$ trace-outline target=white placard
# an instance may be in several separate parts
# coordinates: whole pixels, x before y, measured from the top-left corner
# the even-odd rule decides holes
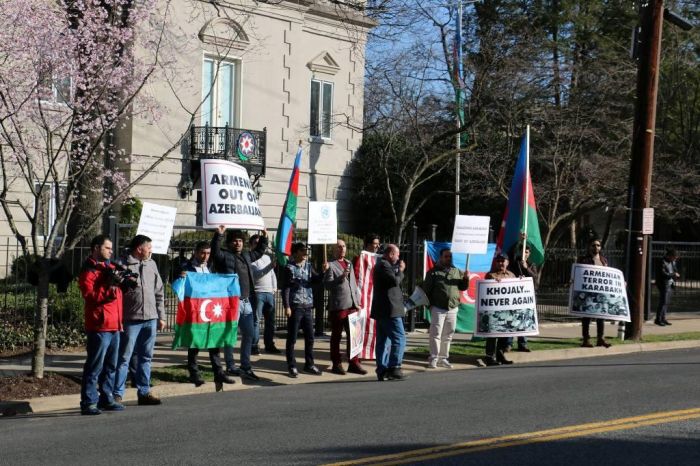
[[[489,233],[490,217],[486,216],[479,216],[457,215],[455,221],[451,246],[452,253],[481,254],[485,254],[487,250]]]
[[[651,235],[654,233],[654,208],[643,208],[642,234]]]
[[[177,208],[144,202],[136,234],[148,236],[152,241],[152,253],[159,254],[167,254],[174,224],[176,218]]]
[[[539,334],[534,287],[531,277],[504,279],[500,281],[492,280],[481,280],[477,282],[475,335],[489,337],[530,336]]]
[[[576,316],[630,322],[629,306],[626,291],[624,276],[620,270],[609,267],[579,264],[572,264],[571,275],[572,283],[570,292],[569,307],[570,314]]]
[[[335,244],[337,241],[337,223],[336,202],[319,202],[311,201],[308,205],[308,244]]]
[[[349,358],[351,359],[359,355],[362,351],[364,344],[364,337],[365,333],[364,331],[366,323],[366,314],[359,312],[355,312],[348,315],[349,326],[350,350],[350,354]]]
[[[232,228],[259,230],[264,229],[264,223],[256,196],[245,168],[235,163],[223,160],[208,160],[201,160],[202,205],[203,223],[204,228],[211,228],[223,225]]]

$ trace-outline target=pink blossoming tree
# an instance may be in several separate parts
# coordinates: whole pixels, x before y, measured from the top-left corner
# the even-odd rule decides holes
[[[109,209],[126,196],[132,186],[138,183],[179,146],[191,123],[184,121],[180,139],[149,160],[149,164],[135,179],[127,180],[117,168],[131,163],[128,155],[110,145],[111,134],[136,115],[157,119],[158,107],[146,91],[148,82],[164,70],[169,58],[165,48],[169,2],[150,0],[4,0],[0,12],[0,207],[13,234],[27,257],[32,254],[39,258],[32,373],[36,377],[43,378],[46,341],[50,265],[100,228],[101,219]],[[41,205],[46,198],[56,199],[55,220],[44,232]]]

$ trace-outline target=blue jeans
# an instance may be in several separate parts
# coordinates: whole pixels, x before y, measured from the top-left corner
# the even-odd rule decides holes
[[[274,293],[262,292],[256,293],[255,306],[254,335],[252,345],[255,348],[259,346],[260,334],[260,322],[264,317],[264,345],[266,349],[270,349],[274,347],[275,321],[275,300]]]
[[[238,331],[241,337],[241,346],[240,350],[241,368],[246,371],[251,368],[250,358],[254,331],[253,312],[249,299],[244,300],[239,300],[239,310]],[[233,369],[235,365],[232,346],[225,346],[224,352],[227,369]]]
[[[393,318],[384,318],[376,320],[376,334],[375,353],[377,366],[376,372],[381,375],[389,369],[400,368],[402,362],[406,341],[402,317],[395,317]],[[391,342],[389,346],[388,341]]]
[[[142,321],[130,321],[124,322],[124,330],[121,335],[118,367],[114,394],[123,397],[132,354],[136,354],[137,362],[134,377],[138,395],[144,396],[150,392],[151,361],[153,357],[157,328],[157,319]]]
[[[527,341],[527,337],[523,336],[518,336],[520,337],[517,337],[518,348],[523,348],[527,347],[528,342]],[[508,346],[512,347],[513,342],[514,338],[509,336],[506,340]]]
[[[113,402],[113,394],[118,356],[120,337],[120,332],[116,331],[106,332],[95,332],[87,331],[87,355],[83,370],[81,389],[81,400],[80,405],[82,409],[99,402],[109,403]]]

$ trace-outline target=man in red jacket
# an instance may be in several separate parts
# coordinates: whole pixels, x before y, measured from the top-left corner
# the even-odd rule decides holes
[[[84,365],[81,388],[81,415],[99,415],[101,410],[120,411],[124,409],[123,405],[115,401],[112,394],[114,387],[120,335],[122,328],[122,292],[119,287],[120,277],[110,260],[112,253],[112,243],[106,235],[98,235],[91,242],[91,256],[84,262],[79,278],[79,287],[85,302],[85,326],[87,337],[87,357]]]

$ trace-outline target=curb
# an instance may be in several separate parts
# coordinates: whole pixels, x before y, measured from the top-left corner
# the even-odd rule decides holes
[[[593,357],[599,357],[646,352],[682,349],[700,348],[700,340],[682,340],[678,341],[616,345],[609,348],[573,348],[558,350],[542,350],[529,353],[508,352],[508,357],[515,363],[526,363],[552,361]],[[80,394],[71,394],[14,401],[0,402],[0,417],[8,417],[20,414],[58,413],[65,412],[75,413],[79,408]],[[269,386],[296,385],[310,383],[330,383],[342,381],[364,379],[371,380],[375,378],[373,370],[367,375],[355,375],[337,376],[324,371],[324,377],[302,376],[298,379],[268,380],[254,384],[238,381],[232,385],[225,385],[224,391],[237,391]],[[195,395],[216,392],[214,383],[209,382],[199,387],[184,383],[167,383],[153,387],[154,394],[165,399],[178,396]],[[411,364],[404,367],[405,373],[438,372],[448,369],[427,369],[425,363],[408,354],[405,362]],[[456,359],[464,362],[453,362],[454,370],[476,369],[485,365],[480,357],[464,356]],[[129,407],[135,405],[137,400],[135,389],[128,389],[123,399]],[[264,371],[255,371],[264,377]]]

